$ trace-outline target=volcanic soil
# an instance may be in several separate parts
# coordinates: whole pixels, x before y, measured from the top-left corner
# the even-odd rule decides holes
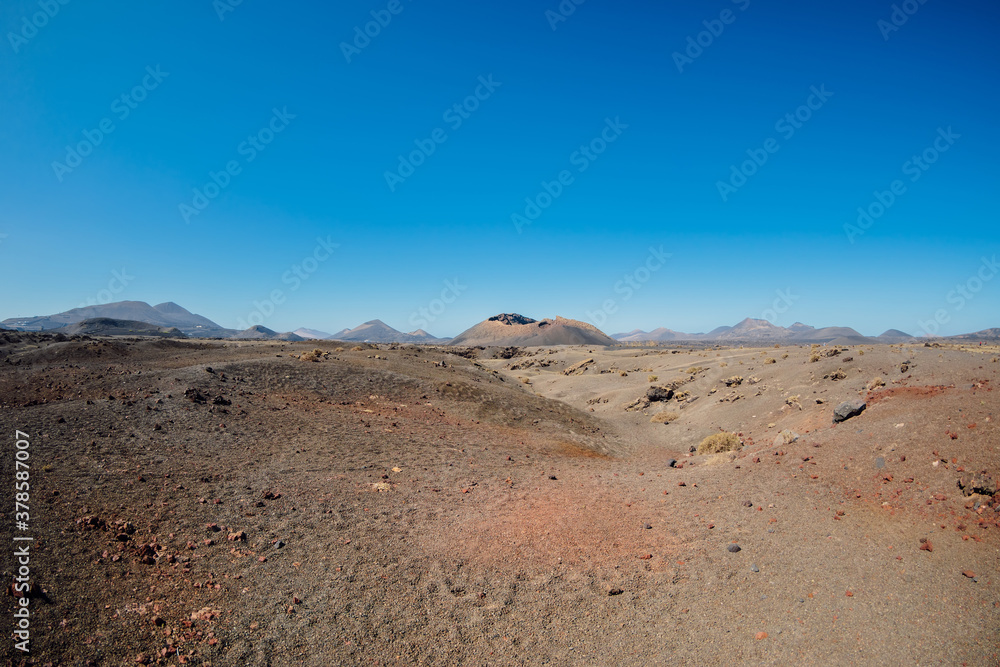
[[[647,664],[999,664],[1000,640],[1000,449],[998,349],[968,345],[741,348],[636,347],[478,348],[78,337],[0,331],[0,470],[9,483],[3,501],[4,578],[17,577],[12,536],[30,536],[30,654],[5,641],[0,656],[13,665]],[[17,430],[30,441],[30,520],[26,531],[12,525]],[[734,451],[701,456],[691,449],[721,430],[738,434],[742,446]],[[861,414],[834,425],[834,408],[854,398],[867,402]],[[17,601],[10,586],[1,608],[10,637]]]

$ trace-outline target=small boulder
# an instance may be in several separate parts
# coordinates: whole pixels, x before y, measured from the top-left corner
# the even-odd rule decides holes
[[[650,402],[665,401],[669,401],[674,395],[674,390],[660,386],[654,386],[656,387],[651,387],[647,390],[646,397]]]
[[[860,415],[866,409],[867,405],[865,402],[859,399],[846,401],[837,406],[834,412],[833,423],[839,423],[851,418]]]

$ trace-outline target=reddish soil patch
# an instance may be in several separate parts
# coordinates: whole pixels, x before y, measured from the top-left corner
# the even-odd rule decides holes
[[[940,395],[948,389],[954,387],[950,387],[939,385],[930,385],[932,386],[912,387],[898,387],[890,388],[878,391],[869,392],[865,400],[870,405],[877,404],[887,399],[896,397],[915,398],[925,398]]]

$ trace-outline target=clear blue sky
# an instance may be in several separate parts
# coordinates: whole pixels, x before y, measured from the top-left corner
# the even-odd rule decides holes
[[[943,335],[1000,326],[1000,278],[983,260],[1000,253],[998,85],[1000,5],[986,1],[911,0],[893,25],[892,2],[801,3],[754,0],[677,3],[585,1],[564,18],[558,2],[389,0],[286,4],[200,0],[149,3],[15,0],[2,3],[0,178],[0,317],[55,313],[91,300],[175,301],[230,328],[258,313],[266,326],[283,331],[305,326],[333,332],[377,317],[406,332],[418,323],[435,335],[452,335],[497,312],[590,319],[609,332],[664,326],[692,333],[766,314],[780,324],[845,325],[873,335],[894,326],[915,334],[938,314]],[[865,227],[856,227],[859,207],[880,213],[876,190],[896,199]],[[513,221],[540,195],[544,210],[527,225]],[[213,174],[226,185],[200,201]],[[418,150],[412,173],[398,162]],[[925,151],[934,164],[910,162]],[[671,256],[650,260],[650,246]]]

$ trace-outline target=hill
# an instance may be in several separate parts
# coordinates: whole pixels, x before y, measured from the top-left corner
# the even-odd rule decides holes
[[[175,327],[161,327],[141,321],[106,318],[91,318],[53,330],[53,332],[74,335],[107,336],[151,336],[173,338],[188,338],[185,334]]]
[[[452,340],[450,345],[483,346],[534,346],[557,345],[613,345],[618,342],[588,323],[559,317],[539,321],[516,314],[501,314],[490,318],[470,328]]]
[[[293,333],[306,340],[324,340],[331,337],[331,334],[313,329],[303,327],[295,330]]]
[[[278,333],[261,325],[255,325],[230,337],[239,340],[279,340],[291,342],[297,342],[305,340],[305,339],[293,333]]]

